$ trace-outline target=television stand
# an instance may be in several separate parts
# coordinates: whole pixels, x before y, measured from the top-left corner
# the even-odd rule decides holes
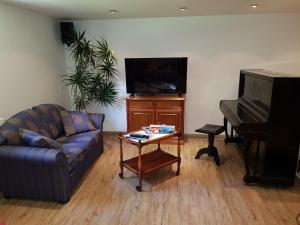
[[[184,141],[184,112],[185,96],[171,95],[145,96],[137,96],[133,97],[129,96],[126,99],[127,123],[127,132],[130,132],[138,130],[145,126],[148,126],[152,124],[159,124],[174,125],[177,131],[181,133],[180,136],[180,142],[183,143]],[[171,139],[166,142],[176,144],[176,140]]]

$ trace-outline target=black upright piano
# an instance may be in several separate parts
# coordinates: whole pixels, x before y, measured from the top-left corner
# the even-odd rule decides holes
[[[300,77],[294,76],[258,69],[241,70],[240,74],[239,91],[237,100],[222,100],[220,103],[220,109],[224,116],[224,123],[226,136],[225,141],[227,143],[231,142],[238,143],[243,151],[246,173],[243,179],[246,184],[254,183],[258,184],[278,186],[293,186],[295,181],[295,176],[298,158],[300,137]],[[231,124],[231,135],[228,135],[227,121]]]

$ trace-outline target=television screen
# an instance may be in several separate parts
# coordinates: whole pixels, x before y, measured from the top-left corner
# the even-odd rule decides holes
[[[125,58],[126,79],[127,93],[136,94],[186,94],[187,67],[187,57],[181,58]]]

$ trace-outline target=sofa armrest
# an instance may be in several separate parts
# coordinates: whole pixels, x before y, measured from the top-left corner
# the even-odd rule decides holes
[[[54,200],[63,203],[68,201],[71,194],[67,160],[63,152],[59,150],[43,148],[20,146],[2,145],[4,146],[0,146],[0,188],[3,192],[4,196],[8,198],[26,198],[44,200]]]
[[[98,129],[103,130],[103,124],[105,117],[105,115],[104,114],[96,113],[89,113],[89,116],[91,120],[96,127]]]

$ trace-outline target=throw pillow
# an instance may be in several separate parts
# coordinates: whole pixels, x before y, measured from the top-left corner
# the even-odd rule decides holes
[[[65,135],[68,136],[75,135],[73,134],[84,132],[96,130],[95,126],[94,126],[89,117],[89,114],[85,112],[73,111],[60,111],[60,113],[63,125],[65,131]]]
[[[5,143],[9,145],[21,145],[23,144],[21,138],[19,134],[19,129],[21,128],[30,130],[40,134],[47,137],[51,137],[44,123],[41,119],[37,113],[30,109],[19,112],[10,118],[1,126],[0,127],[0,134],[2,134],[5,138]]]
[[[35,132],[25,129],[21,128],[20,130],[19,128],[19,134],[22,140],[26,145],[34,147],[49,148],[61,150],[63,150],[63,145],[54,140],[51,139],[47,137],[41,135]]]

